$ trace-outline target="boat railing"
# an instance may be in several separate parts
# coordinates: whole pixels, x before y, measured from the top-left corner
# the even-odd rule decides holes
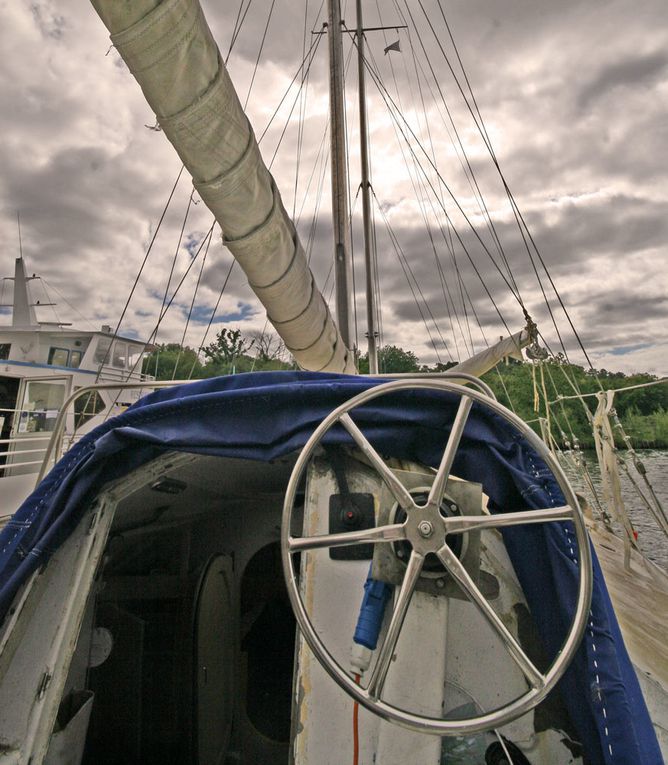
[[[74,404],[79,399],[100,390],[157,389],[175,386],[192,382],[192,380],[175,380],[167,381],[145,381],[114,383],[98,383],[77,389],[64,403],[56,419],[36,480],[36,486],[41,481],[51,466],[61,457],[64,452],[78,441],[81,436],[76,427],[72,429],[71,434],[66,434],[66,425],[68,418],[74,416]],[[384,375],[383,378],[422,377],[426,376],[444,378],[463,384],[471,384],[475,386],[484,394],[495,399],[494,394],[490,387],[475,376],[465,373],[451,374],[447,372],[441,373],[416,373]],[[104,421],[109,417],[108,413],[100,413],[100,421]]]
[[[47,444],[52,436],[48,435],[32,438],[28,441],[18,438],[0,439],[0,473],[16,468],[24,468],[29,466],[40,465],[43,463],[43,458],[35,459],[23,459],[24,455],[44,455],[47,448]],[[40,448],[33,448],[29,449],[21,448],[16,448],[29,445],[33,445],[36,441],[43,442],[47,442]],[[17,460],[16,457],[22,458]]]
[[[593,480],[580,447],[575,438],[563,450],[551,432],[550,423],[547,419],[539,418],[543,438],[555,454],[559,453],[570,465],[574,472],[582,478],[584,487],[606,528],[614,533],[613,522],[622,529],[625,546],[625,566],[629,567],[631,550],[638,547],[637,534],[621,491],[621,479],[623,474],[633,489],[635,496],[653,519],[661,533],[668,539],[668,512],[653,486],[643,462],[633,445],[633,440],[625,430],[615,406],[615,396],[642,388],[668,384],[668,377],[627,386],[592,392],[579,392],[574,395],[560,395],[554,400],[546,401],[548,408],[559,405],[566,401],[596,399],[595,413],[588,415],[594,440],[598,470],[597,480]]]
[[[62,455],[69,448],[78,440],[81,435],[80,430],[75,427],[70,434],[66,434],[66,425],[68,417],[72,418],[75,414],[74,407],[76,401],[99,390],[108,390],[115,391],[165,388],[187,383],[193,381],[185,380],[157,381],[145,379],[137,382],[99,383],[79,388],[66,399],[57,416],[37,476],[35,485],[39,484],[48,470]],[[96,416],[100,424],[109,418],[110,409]]]
[[[100,365],[98,373],[98,378],[103,381],[112,380],[117,380],[121,382],[131,381],[134,382],[146,382],[154,379],[151,375],[143,373],[135,369],[131,370],[123,369],[108,365]]]
[[[44,454],[51,437],[50,428],[38,432],[25,431],[7,438],[0,438],[0,475],[5,475],[12,470],[20,470],[24,468],[42,464]],[[10,417],[20,417],[25,414],[35,414],[35,410],[0,407],[0,420]],[[31,459],[35,455],[40,455],[40,459]],[[39,447],[35,448],[37,442],[44,444]]]

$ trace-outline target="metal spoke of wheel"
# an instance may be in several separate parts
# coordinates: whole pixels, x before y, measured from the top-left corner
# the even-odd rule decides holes
[[[378,653],[378,657],[369,681],[367,692],[371,698],[378,699],[382,691],[384,684],[411,598],[420,575],[424,561],[424,556],[413,550],[409,559],[404,579],[396,601],[384,641]]]
[[[545,683],[545,678],[531,661],[515,638],[510,632],[482,594],[458,558],[448,546],[444,546],[438,550],[437,555],[449,573],[477,606],[490,625],[504,642],[509,652],[532,686],[536,689],[541,689]]]
[[[395,722],[417,732],[438,735],[469,735],[500,728],[530,711],[548,695],[578,651],[589,617],[593,581],[591,555],[585,522],[577,498],[560,465],[534,431],[496,401],[480,392],[445,379],[396,380],[372,386],[332,410],[311,434],[298,457],[286,489],[281,530],[281,556],[288,594],[300,631],[316,659],[337,684],[358,703],[387,721]],[[434,552],[468,599],[479,609],[497,641],[501,639],[514,664],[526,679],[527,689],[515,698],[487,712],[456,720],[434,717],[399,706],[383,698],[388,686],[387,677],[397,650],[409,652],[417,648],[399,640],[425,559]],[[444,538],[469,531],[567,521],[572,522],[579,578],[578,599],[567,634],[546,671],[542,674],[485,598],[453,552],[444,544]],[[389,544],[401,539],[413,547],[402,584],[395,591],[394,605],[376,652],[376,659],[363,686],[352,679],[348,665],[336,660],[326,641],[330,636],[329,630],[316,629],[309,615],[314,608],[309,599],[317,571],[307,566],[305,577],[295,571],[295,556],[302,551],[384,542]],[[565,506],[532,511],[504,512],[493,515],[443,517],[440,508],[460,446],[473,405],[503,421],[542,459],[560,488]],[[381,456],[379,443],[372,445],[351,417],[369,402],[403,390],[432,390],[447,394],[458,408],[425,506],[419,505]],[[381,503],[399,504],[406,512],[405,522],[369,529],[330,534],[323,528],[312,536],[293,536],[291,530],[296,528],[298,500],[313,457],[319,454],[332,428],[341,428],[378,477],[373,490]],[[467,465],[467,478],[485,484],[486,474],[476,476],[475,465]],[[396,454],[388,444],[387,452]],[[380,480],[384,490],[378,492]],[[502,503],[506,494],[498,495]]]
[[[468,396],[462,396],[456,416],[435,478],[429,493],[428,503],[436,507],[440,507],[450,473],[473,402]]]
[[[319,535],[307,537],[290,537],[287,542],[291,553],[321,548],[340,547],[366,543],[388,542],[405,540],[406,536],[404,524],[393,524],[374,528],[364,529],[356,531]]]
[[[566,505],[555,508],[486,515],[449,517],[444,519],[447,534],[457,534],[489,528],[506,527],[527,524],[540,524],[558,521],[573,520],[573,510],[570,506]]]
[[[348,414],[344,413],[339,418],[341,423],[352,437],[357,445],[377,470],[395,498],[401,507],[407,511],[415,506],[413,499],[407,490],[386,464]]]

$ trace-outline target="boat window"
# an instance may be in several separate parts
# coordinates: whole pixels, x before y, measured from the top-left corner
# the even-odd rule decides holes
[[[65,393],[65,383],[37,382],[27,382],[27,389],[20,417],[19,433],[53,431],[58,413],[64,401]]]
[[[96,391],[92,391],[76,399],[74,403],[75,417],[75,427],[79,428],[95,416],[105,409],[105,404],[100,394]]]
[[[113,346],[112,361],[112,366],[119,368],[125,368],[128,350],[127,349],[127,343],[116,341]]]
[[[128,368],[133,369],[139,365],[139,361],[141,357],[144,350],[144,347],[141,345],[130,344],[128,348]],[[141,371],[140,367],[138,371]]]
[[[51,347],[49,351],[48,360],[48,365],[64,366],[68,366],[69,358],[69,351],[63,348]]]
[[[111,346],[111,338],[103,337],[99,337],[95,351],[94,362],[98,364],[109,363],[109,357],[108,353]]]
[[[10,350],[12,345],[8,343],[0,343],[0,360],[4,360],[9,359]]]
[[[76,350],[72,350],[70,353],[70,367],[75,368],[79,368],[81,363],[82,355],[82,351]]]

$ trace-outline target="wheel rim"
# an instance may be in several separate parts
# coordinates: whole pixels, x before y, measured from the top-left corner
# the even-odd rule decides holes
[[[456,735],[492,729],[510,722],[533,708],[550,692],[574,657],[587,624],[592,588],[591,557],[585,523],[574,492],[557,461],[538,437],[523,421],[495,401],[478,392],[444,380],[417,379],[388,382],[364,391],[332,411],[319,425],[304,446],[296,462],[286,491],[281,532],[281,551],[288,594],[303,636],[317,660],[340,687],[362,705],[382,718],[415,730],[442,735]],[[413,713],[382,700],[382,691],[394,650],[426,555],[431,552],[435,554],[499,637],[531,687],[516,699],[489,712],[467,719],[449,720]],[[499,528],[530,523],[547,523],[562,520],[573,522],[577,541],[579,578],[577,603],[568,634],[547,671],[542,673],[533,664],[517,641],[503,624],[447,544],[439,544],[441,529],[448,535],[486,528]],[[406,539],[413,548],[385,635],[366,688],[359,685],[333,657],[315,630],[302,600],[291,558],[299,552],[349,544],[391,542]],[[566,506],[478,516],[459,516],[443,519],[438,511],[473,402],[487,407],[513,426],[540,455],[556,480],[566,500]],[[308,464],[326,433],[337,423],[341,424],[378,473],[397,501],[409,514],[405,522],[367,530],[294,538],[290,532],[297,489]],[[426,505],[417,506],[408,491],[385,463],[351,418],[349,412],[385,394],[415,388],[441,391],[459,395],[459,405]]]

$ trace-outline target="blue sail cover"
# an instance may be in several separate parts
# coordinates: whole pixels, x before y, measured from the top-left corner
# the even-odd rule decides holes
[[[70,450],[24,503],[0,535],[0,619],[5,616],[21,584],[62,543],[101,488],[168,450],[267,461],[299,450],[322,419],[338,405],[381,381],[361,377],[303,372],[247,374],[201,381],[152,393],[119,416],[97,428]],[[585,762],[592,764],[659,765],[663,762],[647,709],[617,623],[599,565],[594,554],[594,590],[589,624],[577,655],[560,682],[561,693],[584,750]],[[493,512],[543,508],[565,504],[557,483],[539,456],[510,424],[490,410],[474,404],[452,471],[462,478],[482,483]],[[576,539],[570,522],[511,527],[503,532],[508,551],[549,656],[556,654],[567,631],[576,602],[578,580]],[[437,466],[459,402],[456,396],[437,391],[415,389],[381,397],[355,411],[354,419],[380,453]],[[337,426],[325,438],[330,443],[351,443],[348,434]]]

